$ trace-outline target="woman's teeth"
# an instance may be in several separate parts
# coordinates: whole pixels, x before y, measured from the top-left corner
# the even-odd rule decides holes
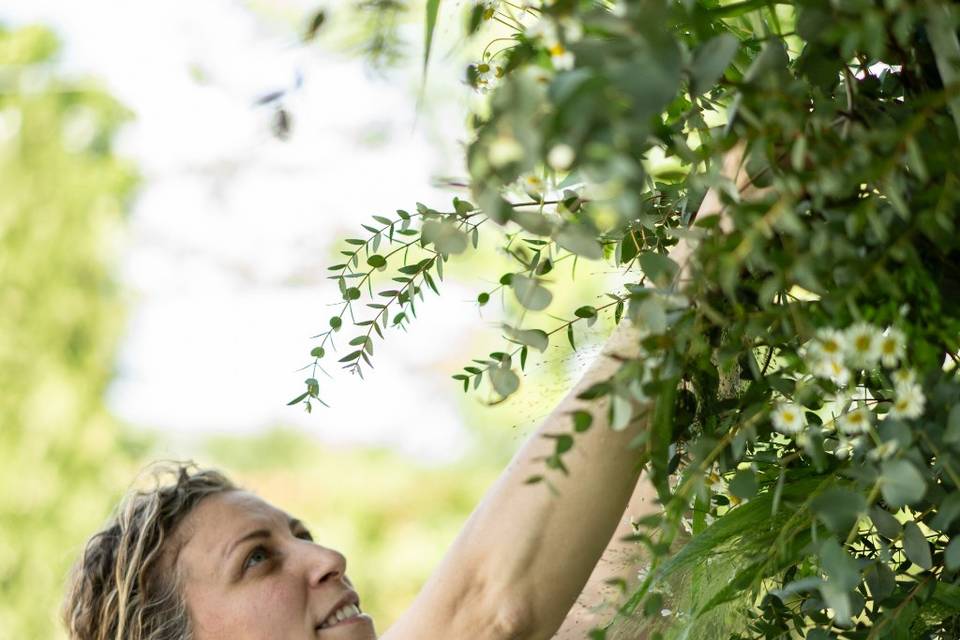
[[[356,605],[349,604],[342,607],[329,616],[327,620],[320,626],[321,629],[329,627],[347,618],[358,616],[361,612]]]

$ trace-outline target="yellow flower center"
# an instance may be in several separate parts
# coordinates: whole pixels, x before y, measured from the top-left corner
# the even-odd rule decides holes
[[[550,47],[548,50],[551,56],[561,56],[565,51],[564,47],[558,43]]]

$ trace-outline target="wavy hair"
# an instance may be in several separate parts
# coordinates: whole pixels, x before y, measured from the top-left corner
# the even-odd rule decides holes
[[[192,509],[206,496],[238,489],[224,474],[211,469],[202,469],[192,462],[165,462],[152,465],[147,471],[154,481],[152,488],[129,491],[105,527],[90,538],[70,575],[62,610],[62,616],[71,640],[192,640],[190,619],[181,591],[175,559],[178,549],[168,548],[178,526]]]

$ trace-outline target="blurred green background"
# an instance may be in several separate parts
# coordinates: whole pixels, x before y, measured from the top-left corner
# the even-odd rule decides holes
[[[385,447],[332,446],[297,429],[280,425],[254,433],[208,435],[185,451],[162,433],[123,423],[109,411],[105,394],[117,373],[117,354],[130,310],[117,269],[132,206],[143,181],[136,166],[117,155],[114,142],[125,123],[135,116],[91,79],[76,79],[58,69],[58,38],[47,27],[0,27],[0,451],[5,452],[0,472],[0,639],[64,638],[57,612],[65,576],[87,537],[104,523],[114,506],[143,465],[170,452],[225,469],[236,481],[308,522],[318,540],[347,554],[349,573],[382,633],[410,602],[484,492],[509,459],[535,417],[546,412],[570,383],[572,362],[567,351],[534,365],[521,393],[499,407],[484,407],[471,396],[460,396],[455,381],[442,391],[459,400],[463,422],[474,436],[470,450],[454,464],[424,464]],[[501,259],[491,246],[452,265],[450,279],[484,270]],[[558,295],[558,304],[579,299],[603,283],[583,277]],[[478,355],[501,345],[495,330],[470,349]],[[465,362],[450,361],[450,375]],[[327,429],[348,429],[350,425],[327,425]]]

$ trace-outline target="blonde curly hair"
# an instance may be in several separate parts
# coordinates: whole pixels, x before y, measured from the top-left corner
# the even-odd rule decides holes
[[[192,462],[165,462],[152,465],[147,471],[154,481],[149,489],[131,490],[123,499],[107,525],[89,539],[69,578],[62,613],[70,640],[191,640],[192,634],[188,612],[181,593],[175,558],[183,541],[171,541],[179,524],[202,499],[210,495],[238,489],[223,473],[210,469],[202,469]]]

